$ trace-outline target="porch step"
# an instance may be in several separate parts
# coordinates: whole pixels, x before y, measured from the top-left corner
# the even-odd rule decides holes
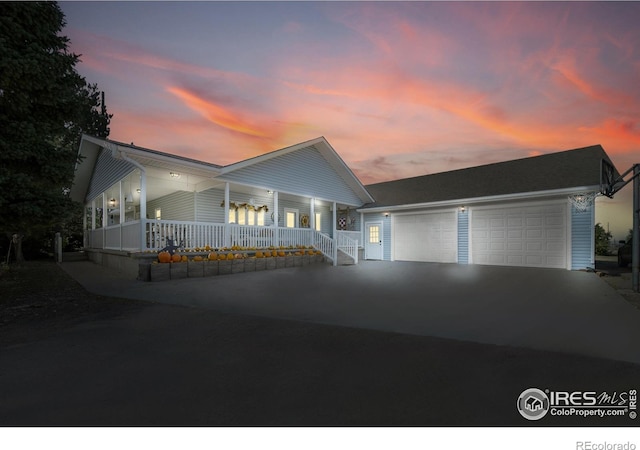
[[[62,261],[65,262],[71,262],[86,261],[88,260],[88,256],[86,252],[78,251],[80,252],[63,252],[62,255]]]
[[[354,265],[355,263],[354,259],[342,251],[342,250],[338,249],[338,258],[337,265]]]

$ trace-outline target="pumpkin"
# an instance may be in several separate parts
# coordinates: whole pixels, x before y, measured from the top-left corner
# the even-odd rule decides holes
[[[166,251],[163,251],[158,253],[158,262],[163,263],[168,263],[171,261],[171,257],[170,253]]]
[[[186,262],[188,261],[188,257],[186,255],[182,255],[181,260],[182,262]]]
[[[255,255],[256,258],[263,258],[264,256],[262,251],[257,251]]]
[[[199,255],[197,257],[196,255],[193,259],[193,261],[203,261],[203,257]]]
[[[214,252],[212,252],[208,254],[208,259],[213,261],[218,259],[218,254]]]
[[[310,256],[314,255],[314,252],[312,250],[308,250],[307,254]]]
[[[277,256],[282,257],[286,256],[285,255],[285,252],[283,251],[279,251],[278,253],[277,251]]]
[[[171,256],[171,262],[172,262],[176,263],[181,261],[181,256],[176,253]]]
[[[244,255],[237,253],[239,254],[235,254],[234,257],[236,259],[243,259],[244,257]]]

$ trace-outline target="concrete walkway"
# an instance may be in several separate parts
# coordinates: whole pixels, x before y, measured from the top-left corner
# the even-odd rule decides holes
[[[211,309],[216,311],[312,322],[492,344],[562,352],[640,363],[640,311],[628,303],[595,274],[551,269],[516,268],[425,263],[363,261],[355,266],[314,265],[269,271],[151,283],[127,279],[118,273],[87,262],[62,263],[61,267],[90,291],[102,295]]]

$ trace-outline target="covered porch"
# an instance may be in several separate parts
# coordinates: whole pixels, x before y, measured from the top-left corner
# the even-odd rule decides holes
[[[119,251],[134,253],[157,252],[171,243],[189,251],[237,247],[255,249],[303,246],[316,248],[336,265],[339,251],[347,255],[357,264],[359,248],[362,242],[361,215],[355,211],[355,207],[325,200],[227,182],[212,183],[194,176],[168,172],[165,179],[156,171],[135,169],[110,186],[86,204],[84,243],[85,249]],[[189,180],[180,181],[183,176]]]

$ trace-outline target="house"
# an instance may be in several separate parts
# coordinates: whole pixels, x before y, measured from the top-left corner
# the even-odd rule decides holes
[[[424,261],[450,263],[560,268],[577,270],[594,267],[594,246],[595,206],[592,200],[601,187],[602,160],[611,162],[601,145],[589,147],[458,170],[374,184],[365,187],[376,200],[358,209],[363,218],[365,259]]]
[[[137,271],[137,258],[144,257],[145,252],[162,250],[172,239],[188,248],[205,247],[219,248],[232,246],[255,247],[302,245],[315,247],[336,265],[339,251],[357,263],[360,224],[355,209],[374,200],[326,139],[322,137],[229,165],[221,166],[113,141],[84,135],[81,141],[79,152],[81,158],[76,167],[75,179],[70,194],[73,199],[85,203],[84,227],[85,236],[84,246],[93,261],[124,270]]]
[[[201,247],[313,245],[336,265],[340,254],[357,263],[361,251],[366,259],[563,268],[575,270],[594,267],[594,194],[600,190],[601,161],[611,162],[601,146],[597,146],[435,174],[363,186],[325,138],[321,137],[226,166],[222,166],[86,135],[82,138],[71,197],[85,204],[85,248],[94,261],[120,268],[138,266],[128,262],[163,248],[171,238],[189,248]]]

